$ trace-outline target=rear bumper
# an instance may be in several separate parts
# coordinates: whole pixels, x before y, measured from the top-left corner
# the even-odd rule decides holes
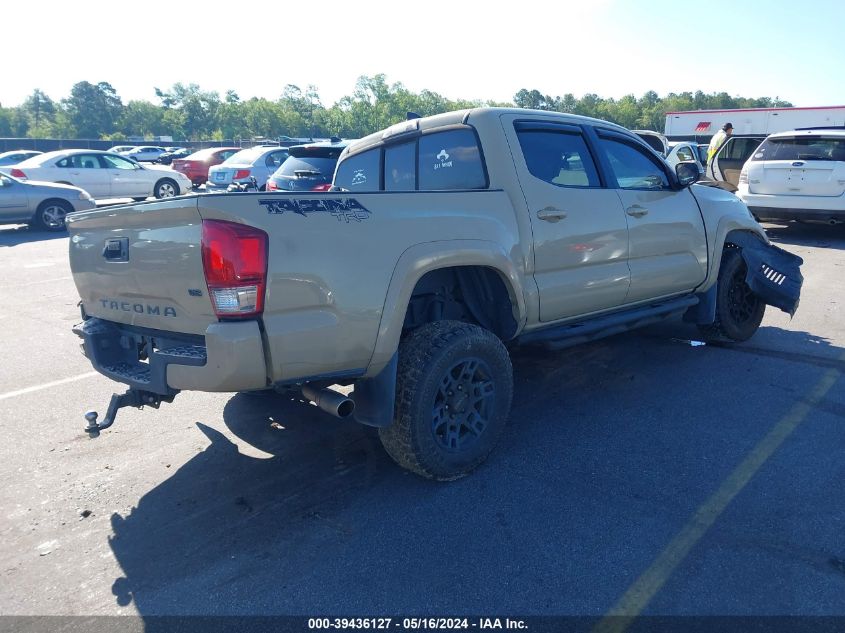
[[[73,331],[83,340],[83,352],[97,371],[111,379],[128,385],[132,388],[169,397],[183,389],[217,392],[263,389],[268,384],[261,333],[256,321],[216,323],[209,326],[204,336],[194,336],[147,330],[91,317],[74,327]]]
[[[749,209],[755,217],[761,220],[808,220],[824,222],[837,221],[845,221],[845,209],[835,210],[806,209],[798,208],[785,208],[758,206],[749,205]]]

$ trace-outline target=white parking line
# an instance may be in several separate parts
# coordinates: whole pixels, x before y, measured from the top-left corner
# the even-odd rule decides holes
[[[10,392],[4,394],[0,394],[0,400],[3,400],[53,387],[99,375],[95,370],[87,373],[42,384]]]

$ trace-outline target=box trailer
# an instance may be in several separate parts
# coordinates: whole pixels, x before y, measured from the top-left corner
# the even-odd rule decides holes
[[[727,122],[732,123],[734,136],[765,136],[769,134],[801,128],[824,127],[845,127],[845,106],[825,107],[752,108],[746,109],[701,110],[666,113],[664,134],[671,141],[686,141],[707,142]]]

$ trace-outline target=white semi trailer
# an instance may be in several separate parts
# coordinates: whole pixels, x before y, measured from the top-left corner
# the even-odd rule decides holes
[[[688,141],[707,142],[727,122],[732,123],[734,136],[766,136],[773,133],[811,127],[845,127],[845,106],[825,107],[752,108],[747,109],[698,110],[666,113],[664,134],[671,141]]]

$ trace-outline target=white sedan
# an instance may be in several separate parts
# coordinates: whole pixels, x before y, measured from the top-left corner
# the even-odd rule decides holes
[[[162,154],[166,152],[165,148],[156,146],[139,146],[131,149],[120,152],[120,154],[129,158],[133,159],[138,162],[155,162]]]
[[[10,169],[9,173],[16,178],[69,184],[84,189],[95,199],[128,198],[143,200],[150,196],[165,198],[191,191],[192,183],[184,174],[165,167],[143,166],[122,156],[108,152],[93,150],[71,149],[44,153],[22,162]]]

